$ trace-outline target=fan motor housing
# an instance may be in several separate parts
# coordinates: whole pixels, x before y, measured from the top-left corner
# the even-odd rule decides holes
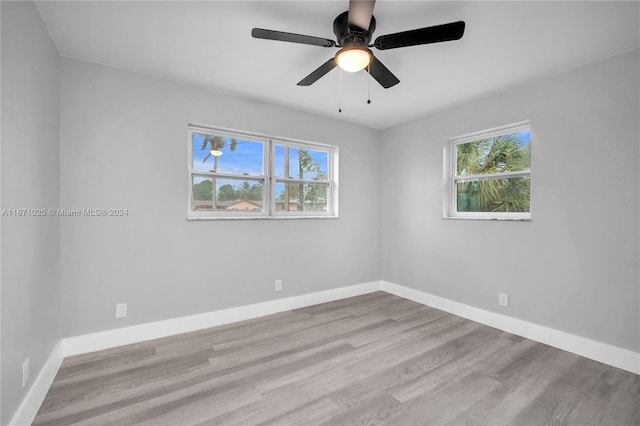
[[[348,47],[357,46],[361,47],[368,46],[371,40],[373,32],[375,31],[376,23],[374,15],[371,19],[368,31],[354,26],[349,26],[348,21],[348,11],[345,11],[336,17],[333,24],[333,31],[337,38],[338,45],[342,47]]]

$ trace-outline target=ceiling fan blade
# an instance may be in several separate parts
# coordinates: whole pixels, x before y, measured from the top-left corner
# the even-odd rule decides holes
[[[391,87],[399,83],[400,81],[393,73],[374,56],[373,55],[370,67],[370,73],[372,77],[386,89]]]
[[[335,59],[331,58],[311,73],[301,81],[296,84],[299,86],[309,86],[314,83],[330,71],[337,66]]]
[[[433,43],[456,40],[462,38],[465,28],[465,21],[458,21],[441,25],[429,27],[380,36],[375,40],[374,45],[377,49],[383,50]]]
[[[333,40],[317,37],[284,32],[265,29],[257,28],[253,28],[251,33],[252,37],[256,38],[280,41],[327,47],[333,47],[337,44]]]
[[[355,26],[364,30],[368,30],[369,28],[375,4],[375,0],[350,0],[349,4],[348,19],[348,24],[351,26]]]

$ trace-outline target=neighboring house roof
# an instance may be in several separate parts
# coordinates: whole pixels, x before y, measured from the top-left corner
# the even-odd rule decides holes
[[[222,207],[227,209],[241,203],[249,203],[261,208],[262,206],[262,201],[258,200],[238,199],[239,200],[234,200],[218,201],[217,204],[218,207]]]

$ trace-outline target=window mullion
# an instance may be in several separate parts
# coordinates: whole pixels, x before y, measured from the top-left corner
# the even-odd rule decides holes
[[[274,164],[275,154],[275,145],[273,139],[268,139],[268,148],[266,154],[267,158],[265,167],[267,176],[266,177],[267,182],[266,183],[265,205],[268,205],[268,215],[273,216],[275,212],[275,183],[273,177],[274,172],[275,168]]]
[[[323,180],[317,180],[303,179],[287,178],[275,177],[273,178],[279,182],[285,183],[289,183],[318,184],[322,184],[329,185],[331,181]]]
[[[509,171],[496,173],[492,173],[479,175],[471,175],[461,176],[455,175],[451,177],[456,181],[465,180],[484,180],[500,178],[509,178],[529,176],[531,172],[529,168],[521,171]]]

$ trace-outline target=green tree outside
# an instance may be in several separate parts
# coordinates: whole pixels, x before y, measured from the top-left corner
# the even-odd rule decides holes
[[[213,185],[211,180],[204,180],[201,182],[193,185],[193,196],[194,200],[203,201],[207,201],[212,199]]]
[[[530,169],[530,139],[525,143],[513,133],[473,142],[457,145],[456,176],[477,176],[512,171],[520,171]],[[457,209],[461,212],[530,212],[530,179],[523,177],[513,177],[511,178],[498,178],[476,179],[457,183]]]
[[[237,197],[235,188],[230,184],[226,184],[221,186],[218,192],[218,200],[221,201],[230,201],[235,200],[239,197]]]
[[[279,200],[283,202],[285,210],[288,210],[289,204],[289,200],[297,200],[297,207],[298,211],[302,211],[308,208],[312,210],[321,209],[326,206],[327,188],[326,184],[316,184],[290,183],[285,185],[285,189],[279,196]],[[314,160],[310,152],[303,149],[298,149],[298,179],[308,179],[321,181],[325,181],[327,177],[322,171],[322,167],[320,163]],[[285,147],[285,175],[289,176],[288,169],[288,147]]]
[[[246,181],[239,186],[237,188],[230,184],[223,185],[219,188],[217,197],[219,201],[228,201],[243,200],[262,201],[262,184],[258,183],[252,184]]]
[[[234,199],[243,199],[256,201],[258,200],[262,200],[262,185],[258,183],[251,184],[245,180],[236,190]]]

